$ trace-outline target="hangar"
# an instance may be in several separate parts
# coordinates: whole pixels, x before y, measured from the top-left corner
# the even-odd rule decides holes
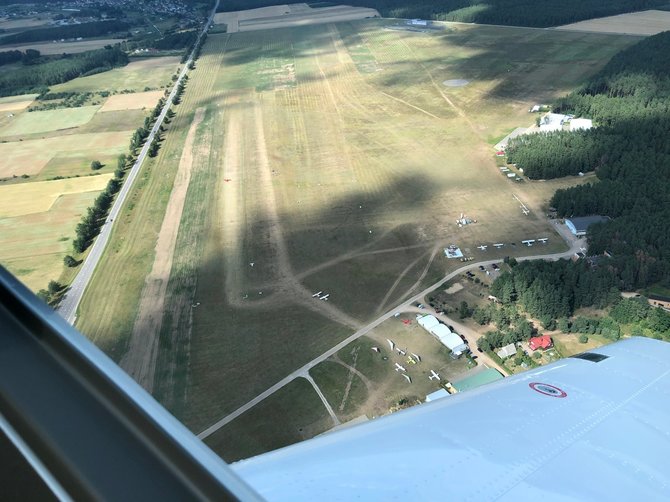
[[[591,216],[570,218],[565,220],[566,225],[575,236],[582,236],[586,235],[588,229],[592,224],[597,223],[604,222],[609,220],[609,218],[605,216],[593,215]]]

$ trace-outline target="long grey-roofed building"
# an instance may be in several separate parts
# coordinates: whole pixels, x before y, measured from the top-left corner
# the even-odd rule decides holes
[[[567,226],[573,234],[577,236],[581,236],[586,235],[588,229],[592,224],[597,223],[604,222],[609,220],[609,218],[605,216],[595,215],[591,216],[570,218],[565,220]]]

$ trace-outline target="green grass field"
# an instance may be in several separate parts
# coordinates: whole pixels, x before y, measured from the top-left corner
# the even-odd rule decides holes
[[[493,156],[492,143],[514,127],[529,125],[535,120],[527,111],[532,104],[551,100],[583,82],[619,50],[638,40],[633,37],[460,25],[433,35],[385,30],[381,21],[209,36],[158,158],[148,163],[116,227],[114,240],[80,307],[78,327],[118,361],[126,349],[146,275],[152,267],[155,243],[194,110],[204,108],[206,113],[192,150],[195,165],[180,224],[165,301],[154,394],[197,433],[330,347],[356,328],[462,263],[445,259],[441,248],[454,242],[475,259],[537,253],[537,249],[517,246],[484,255],[475,248],[480,243],[517,242],[524,238],[550,237],[546,253],[566,249],[542,215],[550,185],[511,182],[501,175]],[[374,343],[382,344],[389,335],[436,356],[432,364],[449,376],[464,372],[464,366],[445,364],[441,346],[426,333],[407,333],[396,319],[373,332]],[[344,373],[328,362],[316,374],[339,407],[344,391],[337,385]],[[420,397],[430,390],[427,365],[416,366],[412,396]],[[401,395],[386,380],[402,377],[379,370],[381,395]],[[216,450],[228,459],[249,450],[220,441]],[[343,406],[343,415],[354,415],[365,398],[357,383],[350,408]],[[454,220],[463,212],[479,222],[459,229]],[[310,297],[316,290],[332,293],[327,303]],[[446,87],[444,80],[468,79],[465,87]],[[532,209],[524,216],[513,193]],[[246,426],[237,419],[237,433]]]
[[[101,90],[116,91],[130,90],[136,92],[140,92],[146,89],[157,89],[171,83],[171,78],[179,65],[180,57],[158,57],[131,61],[127,66],[101,73],[77,79],[50,87],[51,92],[64,92],[68,91],[81,92],[96,92]]]
[[[205,443],[222,457],[226,462],[231,462],[283,447],[314,436],[327,430],[332,426],[332,422],[321,402],[310,384],[304,378],[299,378],[233,421],[206,440]]]
[[[74,128],[85,124],[91,120],[100,107],[98,106],[86,106],[86,107],[30,112],[25,112],[16,116],[15,120],[0,130],[0,136],[16,136],[33,134],[60,130]]]

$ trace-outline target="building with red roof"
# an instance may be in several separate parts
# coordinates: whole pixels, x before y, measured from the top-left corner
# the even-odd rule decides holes
[[[542,336],[534,337],[529,340],[529,346],[531,350],[543,349],[547,349],[553,346],[553,343],[551,337],[547,335]]]

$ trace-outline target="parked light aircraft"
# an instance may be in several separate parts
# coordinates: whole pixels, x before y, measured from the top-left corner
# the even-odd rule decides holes
[[[318,297],[324,292],[320,291],[315,293],[312,296],[313,298]]]
[[[403,374],[401,375],[409,382],[407,383],[412,383],[411,377],[409,375]]]
[[[330,295],[329,293],[324,295],[320,297],[319,296],[319,300],[329,301],[328,300],[328,299]]]
[[[486,251],[486,250],[488,246],[486,245],[480,245],[479,247],[478,245],[478,249],[483,250],[481,251]]]
[[[429,380],[435,380],[439,381],[441,380],[439,374],[433,370],[430,371],[431,375],[429,376]]]
[[[395,370],[399,372],[402,371],[402,372],[406,372],[406,370],[403,366],[398,363],[395,363]]]
[[[545,245],[548,240],[548,238],[538,238],[537,240]]]
[[[14,493],[17,485],[40,483],[58,499],[127,499],[129,492],[150,499],[233,499],[249,501],[340,500],[542,500],[547,502],[573,500],[666,500],[670,483],[670,464],[664,461],[670,448],[670,350],[670,343],[647,338],[633,337],[474,389],[330,433],[228,466],[89,341],[16,281],[10,282],[0,266],[0,432],[6,446],[11,443],[16,450],[3,451],[3,469],[13,467],[4,462],[7,457],[21,457],[33,477],[5,477],[4,493]],[[522,425],[530,416],[540,420],[543,434]],[[468,426],[477,418],[476,433]]]
[[[498,243],[494,244],[494,247],[498,248],[498,249],[503,247],[504,245],[504,243]]]

